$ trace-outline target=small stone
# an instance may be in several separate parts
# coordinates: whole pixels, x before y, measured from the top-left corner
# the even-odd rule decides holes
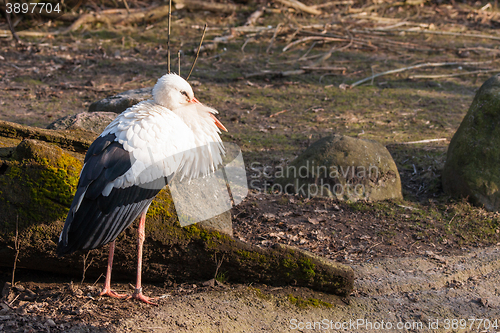
[[[53,321],[55,320],[49,319],[46,321],[46,325],[50,327],[55,327],[56,325],[57,324]]]
[[[9,293],[10,295],[11,288],[11,284],[10,282],[6,282],[4,285],[3,289],[2,290],[2,297],[8,297]]]
[[[37,296],[38,295],[29,289],[26,289],[22,295],[21,293],[20,299],[26,301],[32,301],[36,299]]]
[[[13,287],[16,291],[21,292],[25,291],[25,287],[19,284],[20,285],[16,285]]]
[[[276,220],[276,215],[271,213],[264,213],[263,216],[267,221],[271,222]]]
[[[211,279],[202,283],[204,285],[202,286],[214,287],[215,285],[215,279]]]

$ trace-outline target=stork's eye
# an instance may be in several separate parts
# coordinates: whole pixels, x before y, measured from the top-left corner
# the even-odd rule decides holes
[[[189,97],[186,91],[181,91],[182,96],[183,94],[189,101]]]

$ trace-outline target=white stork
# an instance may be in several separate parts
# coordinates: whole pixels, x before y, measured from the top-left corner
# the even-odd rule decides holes
[[[151,298],[143,295],[141,285],[142,249],[145,236],[145,217],[151,202],[166,183],[167,178],[179,171],[189,178],[206,175],[222,163],[223,148],[219,128],[226,131],[225,127],[215,118],[216,110],[203,105],[196,99],[190,84],[176,74],[167,74],[159,79],[153,89],[153,99],[141,102],[120,114],[92,144],[87,152],[75,195],[59,239],[57,250],[59,256],[72,253],[78,250],[87,251],[110,243],[107,271],[104,289],[100,294],[118,298],[127,298],[131,296],[118,294],[110,288],[111,274],[116,237],[140,215],[138,234],[138,259],[136,289],[131,297],[152,305]]]

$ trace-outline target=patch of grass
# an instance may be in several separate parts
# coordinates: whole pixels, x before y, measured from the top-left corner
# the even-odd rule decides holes
[[[227,280],[228,279],[227,272],[219,272],[215,278],[215,280],[216,280],[222,283],[225,283]]]
[[[260,299],[267,300],[271,299],[271,296],[266,294],[260,289],[256,287],[249,286],[248,289],[251,292],[257,297]]]

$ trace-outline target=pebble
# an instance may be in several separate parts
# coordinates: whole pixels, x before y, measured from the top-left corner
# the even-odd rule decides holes
[[[50,327],[55,327],[56,325],[57,324],[53,321],[55,320],[49,319],[46,321],[46,325],[48,325]]]

